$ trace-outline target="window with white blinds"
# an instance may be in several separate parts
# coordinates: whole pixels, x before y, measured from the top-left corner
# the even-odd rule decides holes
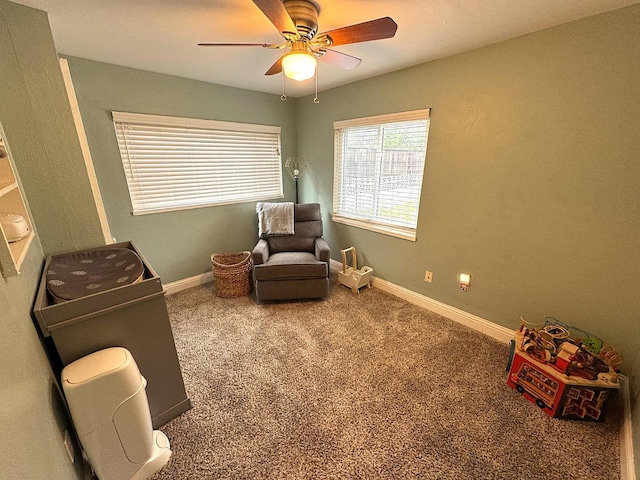
[[[113,118],[134,214],[142,214],[226,204],[263,200],[283,197],[280,143],[280,127],[163,116],[113,112]]]
[[[426,154],[430,108],[414,111],[335,122],[333,220],[339,222],[415,241],[422,183]]]

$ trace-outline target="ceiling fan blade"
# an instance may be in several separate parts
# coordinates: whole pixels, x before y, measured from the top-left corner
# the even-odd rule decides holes
[[[282,61],[285,55],[283,55],[275,62],[265,74],[267,76],[277,74],[281,72],[282,72]]]
[[[198,46],[213,46],[230,47],[257,46],[267,48],[278,48],[277,45],[261,43],[210,43],[204,42],[202,43],[198,43]]]
[[[284,34],[286,32],[297,36],[297,30],[295,25],[285,8],[281,0],[253,0],[253,2],[280,32]]]
[[[389,17],[385,17],[358,24],[340,28],[320,34],[318,37],[330,37],[332,46],[342,45],[362,42],[381,39],[390,38],[395,35],[397,28],[397,24]]]
[[[357,67],[361,63],[361,59],[356,57],[351,56],[343,53],[328,49],[321,49],[317,51],[322,53],[321,60],[331,64],[339,67],[345,70],[351,70]]]

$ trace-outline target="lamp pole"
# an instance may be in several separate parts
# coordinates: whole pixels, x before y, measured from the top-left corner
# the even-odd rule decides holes
[[[285,163],[285,167],[290,176],[295,182],[295,203],[298,204],[299,200],[298,189],[299,179],[304,170],[306,166],[305,158],[301,157],[288,157]]]

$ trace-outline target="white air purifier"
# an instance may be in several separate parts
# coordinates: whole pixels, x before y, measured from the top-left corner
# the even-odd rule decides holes
[[[153,430],[145,388],[147,384],[130,352],[126,348],[112,347],[90,354],[67,365],[62,372],[62,385],[79,440],[94,471],[100,480],[141,480],[149,478],[168,462],[171,452],[168,439],[162,432]]]

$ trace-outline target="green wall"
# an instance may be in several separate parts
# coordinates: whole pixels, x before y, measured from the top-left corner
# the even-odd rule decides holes
[[[42,244],[46,254],[91,247],[104,244],[96,207],[93,201],[87,174],[53,42],[46,14],[41,13],[37,31],[31,22],[32,12],[26,14],[14,13],[24,11],[4,1],[7,20],[4,27],[5,33],[13,38],[13,42],[5,46],[6,55],[14,61],[2,64],[2,89],[12,108],[23,113],[13,120],[11,136],[13,154],[24,158],[20,169],[25,190],[31,201],[33,218],[40,231]],[[5,78],[21,76],[21,84],[16,88],[11,82],[5,83]],[[34,50],[38,50],[42,55],[34,55]]]
[[[109,111],[116,110],[282,125],[283,156],[304,155],[312,164],[302,179],[301,200],[322,202],[333,259],[339,259],[339,249],[353,244],[379,277],[513,329],[521,314],[538,321],[548,314],[602,336],[624,353],[626,371],[638,363],[640,301],[633,285],[640,262],[636,247],[640,232],[640,144],[637,133],[640,129],[640,6],[634,6],[322,93],[318,106],[308,98],[283,102],[277,97],[73,58],[69,61],[112,231],[119,240],[134,239],[166,282],[208,271],[210,252],[250,249],[256,240],[253,203],[132,217]],[[4,442],[0,454],[0,466],[8,478],[71,479],[82,477],[67,459],[61,440],[69,424],[46,354],[30,314],[45,254],[101,244],[102,237],[45,13],[0,0],[0,58],[3,72],[0,93],[0,116],[38,232],[19,276],[0,280],[0,403]],[[431,106],[432,118],[417,242],[413,243],[330,222],[333,158],[333,121]],[[637,379],[633,381],[636,471],[640,471]],[[455,276],[463,270],[473,275],[470,292],[458,291]],[[285,200],[293,199],[293,183],[285,176]],[[422,282],[425,269],[435,272],[432,285]]]
[[[210,252],[251,249],[256,237],[253,203],[133,217],[109,112],[115,110],[281,125],[283,129],[283,156],[304,155],[311,164],[301,181],[301,201],[321,201],[325,217],[325,232],[336,260],[340,249],[354,244],[358,248],[360,264],[370,264],[381,278],[512,329],[517,327],[520,314],[539,322],[548,314],[605,338],[625,355],[624,372],[638,360],[640,296],[635,293],[634,274],[639,271],[640,206],[639,143],[640,119],[640,6],[634,6],[321,93],[318,106],[309,97],[282,102],[276,97],[74,58],[68,59],[112,233],[119,240],[134,239],[166,283],[208,271]],[[432,119],[418,229],[418,241],[414,243],[331,222],[334,120],[431,107]],[[462,294],[455,283],[458,272],[472,274],[471,291]],[[285,200],[293,199],[293,185],[285,175]],[[432,285],[422,281],[426,269],[435,272]],[[636,440],[640,430],[634,418]],[[40,195],[37,207],[46,201]],[[85,191],[80,199],[91,199]]]
[[[549,315],[602,337],[623,352],[628,373],[637,356],[640,344],[640,297],[635,286],[640,265],[640,80],[640,5],[581,20],[437,61],[322,92],[317,106],[307,97],[297,101],[298,154],[307,157],[312,167],[302,179],[302,200],[320,200],[325,213],[332,209],[333,155],[333,121],[431,107],[431,121],[416,243],[327,221],[325,231],[335,259],[339,259],[339,249],[356,245],[360,264],[371,265],[378,277],[515,330],[521,315],[540,323]],[[457,276],[461,271],[472,274],[471,288],[465,294],[458,289]],[[433,284],[423,282],[425,269],[434,272]]]
[[[77,472],[67,456],[63,443],[65,429],[72,432],[71,425],[55,378],[30,314],[42,267],[43,251],[37,239],[31,246],[20,275],[6,280],[0,276],[0,386],[0,423],[2,427],[3,442],[0,452],[0,478],[44,480],[55,479],[82,479],[80,463],[76,462]],[[4,8],[0,0],[0,12]]]
[[[119,241],[133,240],[165,283],[211,271],[211,253],[251,250],[256,243],[257,233],[255,202],[144,215],[133,216],[111,115],[112,111],[143,113],[282,126],[281,142],[283,159],[296,153],[295,125],[295,100],[281,101],[278,96],[259,93],[71,57],[67,57],[112,235]],[[293,182],[285,172],[283,177],[286,201],[294,198]]]
[[[72,249],[86,240],[76,236],[85,229],[69,225],[62,214],[56,214],[49,220],[62,223],[53,227],[43,216],[51,207],[40,202],[55,202],[60,197],[55,190],[56,174],[50,174],[51,183],[43,181],[42,175],[59,162],[68,164],[73,153],[68,145],[77,142],[77,136],[68,127],[72,117],[66,118],[64,111],[52,113],[51,108],[63,108],[65,97],[46,14],[36,10],[0,0],[0,63],[2,72],[0,90],[0,117],[23,188],[27,193],[27,201],[32,200],[31,211],[38,234],[33,241],[19,275],[6,279],[0,276],[0,418],[3,442],[0,451],[0,477],[10,479],[28,478],[36,480],[81,478],[81,465],[76,461],[77,472],[69,460],[63,446],[64,430],[70,430],[70,423],[46,354],[30,314],[39,281],[44,258],[42,232],[51,233],[46,243],[54,248]],[[35,189],[27,189],[35,183],[39,186]]]
[[[310,97],[282,102],[275,96],[69,57],[70,68],[112,232],[118,240],[135,240],[166,283],[208,271],[211,252],[249,250],[256,240],[253,203],[138,216],[132,214],[110,114],[114,110],[282,125],[283,157],[296,154],[306,156],[311,166],[301,179],[301,200],[322,202],[327,236],[336,260],[340,249],[355,244],[361,256],[360,263],[371,265],[379,277],[509,328],[517,328],[520,314],[535,322],[551,316],[605,338],[624,354],[627,365],[633,365],[638,353],[640,297],[631,289],[640,260],[636,246],[640,231],[640,178],[638,174],[640,79],[640,6],[632,6],[397,72],[320,93],[321,104],[314,104]],[[331,222],[333,167],[333,121],[428,107],[433,109],[416,243]],[[457,273],[471,273],[472,288],[464,294],[457,286]],[[285,199],[292,199],[293,184],[285,174]],[[423,282],[425,269],[435,272],[433,284]]]

